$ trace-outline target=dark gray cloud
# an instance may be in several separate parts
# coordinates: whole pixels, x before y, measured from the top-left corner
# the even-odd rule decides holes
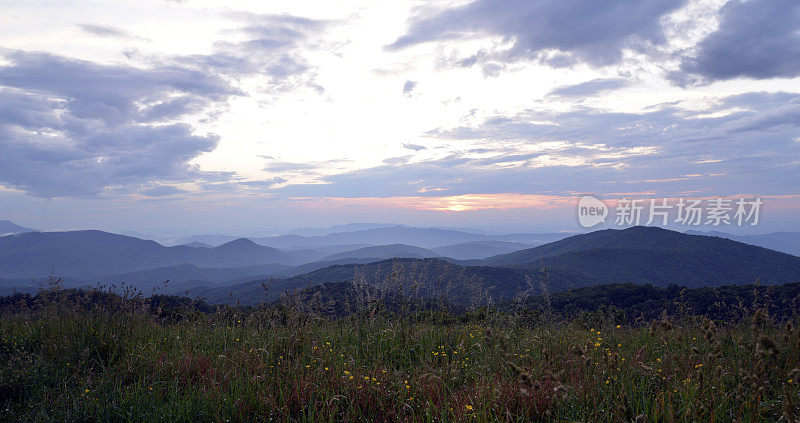
[[[686,0],[477,0],[471,3],[442,11],[424,13],[413,19],[407,32],[387,48],[398,49],[420,43],[468,37],[476,34],[488,34],[500,36],[514,44],[508,51],[484,51],[471,58],[464,59],[462,65],[466,66],[480,62],[508,62],[519,60],[540,60],[555,65],[569,65],[576,60],[599,66],[613,64],[621,59],[623,50],[627,48],[639,49],[664,42],[664,34],[660,18],[685,4]],[[490,74],[497,70],[487,69]],[[493,63],[494,68],[502,65]]]
[[[708,36],[697,45],[694,54],[683,61],[680,67],[681,71],[673,74],[672,79],[681,84],[696,82],[723,80],[741,77],[760,79],[779,77],[794,77],[800,75],[800,3],[796,0],[730,0],[720,11],[719,28]]]
[[[89,24],[82,24],[77,26],[85,32],[96,36],[103,37],[120,39],[141,40],[146,40],[145,38],[134,35],[126,31],[113,27],[103,25]]]
[[[577,84],[555,87],[548,95],[562,97],[590,97],[602,93],[622,88],[630,84],[628,80],[620,78],[608,78],[604,79],[596,79]]]

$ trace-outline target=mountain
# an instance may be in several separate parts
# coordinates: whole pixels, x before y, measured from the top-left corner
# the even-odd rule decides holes
[[[441,255],[425,248],[402,244],[389,244],[391,245],[373,246],[361,248],[355,250],[347,251],[327,256],[321,260],[325,261],[337,260],[351,258],[372,258],[376,260],[394,258],[420,258],[437,257]]]
[[[346,224],[335,225],[327,227],[300,228],[286,232],[285,235],[316,236],[322,236],[334,233],[355,231],[390,227],[401,226],[405,225],[392,224],[370,223],[350,223]]]
[[[378,287],[401,286],[421,298],[441,298],[456,305],[514,300],[523,291],[527,295],[541,293],[544,287],[552,294],[574,288],[615,283],[648,283],[663,287],[673,284],[695,287],[753,283],[758,279],[764,284],[800,283],[800,258],[783,253],[716,237],[690,235],[658,228],[634,227],[622,230],[604,230],[575,236],[541,246],[479,260],[467,260],[454,263],[437,258],[384,260],[360,265],[348,264],[332,265],[287,278],[275,280],[265,297],[261,279],[223,287],[200,288],[199,295],[213,302],[240,302],[247,305],[276,298],[282,292],[306,289],[323,283],[353,281]]]
[[[447,229],[411,227],[407,226],[393,226],[345,232],[340,232],[317,236],[286,235],[251,239],[258,244],[283,249],[316,246],[327,246],[347,244],[368,244],[372,245],[403,244],[412,245],[425,248],[429,248],[475,241],[503,241],[518,242],[537,245],[563,238],[571,235],[564,233],[538,234],[517,234],[495,235]]]
[[[361,248],[374,246],[369,244],[347,244],[343,245],[321,246],[316,245],[304,247],[282,249],[285,252],[296,258],[298,262],[307,263],[315,262],[321,260],[325,257],[342,252],[355,250]]]
[[[800,281],[800,258],[784,253],[721,238],[687,234],[654,227],[643,227],[639,226],[621,230],[603,230],[575,236],[541,246],[485,259],[470,264],[533,269],[547,266],[552,269],[567,270],[584,274],[603,283],[646,282],[662,286],[672,283],[693,287],[713,285],[751,283],[759,279],[761,283],[776,284]]]
[[[31,232],[35,232],[36,230],[20,226],[15,224],[10,221],[6,220],[0,220],[0,236],[20,233]]]
[[[442,256],[463,260],[472,259],[482,259],[497,255],[504,254],[532,247],[532,245],[523,243],[504,241],[472,241],[469,242],[438,247],[431,250]]]
[[[289,264],[299,264],[288,254],[273,248],[258,245],[248,240],[239,239],[211,249],[182,246],[167,247],[152,241],[98,231],[73,231],[69,232],[32,232],[0,237],[0,278],[12,279],[19,278],[39,278],[48,276],[53,269],[57,275],[83,279],[97,279],[105,276],[178,265],[187,263],[202,267],[238,267],[276,263]]]
[[[422,298],[444,298],[453,303],[464,305],[474,299],[478,302],[486,302],[490,297],[493,302],[510,300],[515,296],[526,279],[526,275],[532,274],[536,277],[537,271],[520,269],[461,266],[437,258],[421,259],[409,259],[384,260],[361,265],[353,264],[345,264],[329,266],[309,273],[273,281],[266,296],[262,287],[263,279],[222,287],[199,287],[190,291],[190,296],[199,296],[211,303],[239,303],[243,305],[255,304],[261,301],[277,299],[284,292],[304,289],[328,282],[359,281],[363,283],[383,288],[395,288],[402,284],[406,293],[415,295]],[[574,285],[566,285],[559,290],[567,289]],[[538,286],[533,290],[539,293]]]
[[[149,293],[153,287],[162,287],[162,291],[171,292],[189,287],[183,282],[194,282],[194,285],[207,285],[222,286],[235,283],[237,279],[253,280],[258,278],[283,277],[294,275],[292,271],[295,267],[278,264],[273,264],[246,266],[229,268],[202,268],[192,264],[185,263],[178,265],[132,272],[102,277],[103,282],[107,284],[114,283],[132,283],[145,293]],[[162,286],[166,280],[171,281],[166,287]]]
[[[214,248],[214,247],[208,244],[202,242],[196,241],[194,241],[181,245],[196,248]]]
[[[290,260],[289,255],[277,249],[260,245],[246,238],[240,238],[213,248],[212,251],[217,254],[236,257],[247,256],[259,257],[264,263],[271,262],[285,262]]]
[[[727,233],[714,231],[709,232],[695,231],[686,231],[687,234],[714,236],[728,239],[744,243],[763,247],[797,256],[800,256],[800,233],[794,232],[778,232],[766,234],[752,235],[735,235]]]
[[[218,246],[223,244],[240,238],[236,236],[222,235],[202,234],[204,235],[194,235],[187,237],[177,239],[172,242],[176,245],[186,245],[194,242],[198,242],[209,245],[213,247]]]

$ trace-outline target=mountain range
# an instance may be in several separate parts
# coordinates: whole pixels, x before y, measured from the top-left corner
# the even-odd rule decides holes
[[[29,232],[0,237],[0,292],[33,289],[33,280],[42,280],[55,273],[68,286],[129,283],[148,293],[152,289],[207,297],[209,301],[253,303],[264,299],[262,281],[274,279],[268,298],[273,299],[286,290],[303,289],[327,282],[360,281],[378,287],[390,280],[414,287],[415,296],[443,296],[455,302],[509,300],[524,292],[540,292],[544,287],[555,292],[577,287],[611,283],[649,283],[660,287],[673,283],[693,287],[760,282],[770,284],[800,281],[800,257],[734,240],[724,234],[688,234],[652,227],[634,227],[622,230],[604,230],[570,236],[566,234],[523,234],[493,235],[449,229],[385,226],[309,236],[293,235],[252,239],[240,238],[215,246],[197,240],[170,248],[153,241],[99,231]],[[783,240],[785,249],[794,247],[791,234],[759,237],[761,242]],[[393,236],[413,243],[369,244]],[[285,248],[261,245],[266,239]]]
[[[95,279],[110,275],[188,263],[204,267],[234,267],[291,262],[291,256],[277,249],[258,245],[247,239],[235,240],[214,248],[198,248],[186,246],[166,247],[153,241],[99,231],[84,231],[56,232],[30,232],[0,237],[0,278],[41,278],[53,271],[58,274],[81,279]]]
[[[714,286],[751,283],[774,284],[800,282],[800,257],[717,237],[693,235],[652,227],[634,227],[622,230],[603,230],[571,237],[541,246],[479,260],[445,260],[438,258],[416,259],[393,259],[358,265],[337,265],[275,281],[269,295],[264,296],[260,281],[251,281],[220,288],[197,290],[197,294],[213,302],[238,301],[243,304],[274,297],[287,290],[303,289],[330,282],[357,281],[376,286],[385,286],[389,280],[407,287],[415,286],[414,292],[423,297],[439,296],[454,303],[463,303],[471,301],[494,302],[511,300],[522,293],[539,294],[543,289],[558,292],[580,287],[617,283],[647,283],[663,287],[673,284],[690,287]]]
[[[490,234],[451,229],[435,228],[423,228],[397,225],[341,232],[334,232],[323,235],[311,235],[307,236],[295,234],[282,235],[269,237],[249,237],[257,244],[281,249],[308,248],[351,244],[366,244],[370,246],[393,244],[404,244],[427,248],[433,248],[450,245],[480,241],[497,241],[516,242],[531,245],[539,245],[557,240],[572,235],[571,233],[554,233],[532,234],[527,233],[513,234]],[[211,245],[218,245],[224,242],[228,242],[236,238],[231,236],[213,235],[197,235],[176,240],[177,244],[185,244],[193,242],[199,242]]]

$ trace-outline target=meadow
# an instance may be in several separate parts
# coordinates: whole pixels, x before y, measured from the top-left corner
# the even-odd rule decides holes
[[[98,292],[50,290],[33,297],[5,297],[0,311],[0,421],[452,421],[717,422],[796,421],[800,402],[800,340],[796,318],[773,319],[760,307],[738,322],[713,321],[697,315],[664,315],[645,324],[617,314],[597,312],[584,319],[566,319],[546,312],[480,308],[454,313],[434,308],[394,310],[375,300],[358,312],[333,317],[284,303],[250,308],[214,307],[186,299],[116,295]]]

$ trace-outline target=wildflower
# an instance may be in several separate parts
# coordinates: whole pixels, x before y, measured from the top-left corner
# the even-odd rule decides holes
[[[694,366],[695,368],[699,368],[703,366],[702,362],[701,364],[698,364]]]
[[[617,330],[618,329],[621,328],[621,325],[617,324],[619,325],[616,325]]]
[[[330,369],[328,367],[324,367],[324,370],[327,371]]]
[[[473,409],[474,408],[470,405],[467,405],[465,406],[467,411],[472,411]]]

